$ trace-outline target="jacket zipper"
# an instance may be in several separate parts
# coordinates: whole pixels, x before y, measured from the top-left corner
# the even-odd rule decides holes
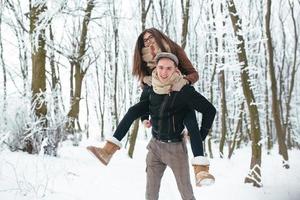
[[[161,134],[162,128],[162,118],[166,104],[167,104],[169,96],[170,96],[170,92],[169,95],[164,97],[163,103],[162,104],[160,108],[160,112],[159,117],[160,117],[159,122],[159,133],[157,134]]]
[[[175,117],[173,113],[172,117],[173,127],[173,133],[177,132],[176,131],[175,124]],[[171,106],[172,108],[174,105],[177,94],[176,92],[172,101]]]
[[[175,131],[175,124],[174,115],[172,116],[173,122],[173,131],[175,134],[176,129]]]

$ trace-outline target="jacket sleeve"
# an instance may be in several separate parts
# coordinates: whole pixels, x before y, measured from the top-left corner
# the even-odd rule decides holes
[[[140,102],[143,101],[149,101],[149,94],[151,87],[147,85],[144,85],[142,93],[140,97]],[[143,115],[141,118],[142,123],[144,120],[149,120],[149,115]]]
[[[186,75],[185,78],[186,79],[188,80],[190,84],[193,84],[198,81],[199,77],[198,73],[194,67],[193,66],[191,62],[188,58],[186,54],[182,48],[180,47],[178,47],[176,51],[177,51],[177,55],[179,62],[178,66],[180,71],[185,75]]]
[[[183,97],[183,101],[186,101],[187,104],[190,109],[192,109],[196,110],[201,113],[202,113],[202,118],[201,129],[206,130],[208,131],[212,126],[216,113],[216,109],[215,108],[207,99],[194,89],[195,88],[189,85],[187,85],[183,87],[182,91]]]

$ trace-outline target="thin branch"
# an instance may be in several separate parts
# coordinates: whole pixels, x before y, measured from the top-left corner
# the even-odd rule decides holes
[[[17,21],[21,28],[27,33],[29,33],[29,32],[24,25],[24,24],[19,18],[17,14],[17,12],[13,4],[8,0],[5,1],[8,3],[8,4],[11,10],[12,10],[15,15]]]

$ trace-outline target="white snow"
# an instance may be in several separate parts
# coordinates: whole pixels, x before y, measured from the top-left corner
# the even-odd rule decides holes
[[[127,155],[127,150],[123,148],[112,158],[111,162],[108,166],[104,166],[84,148],[88,145],[93,144],[104,145],[93,141],[85,141],[78,147],[74,147],[66,141],[59,150],[59,157],[52,157],[41,155],[31,155],[21,152],[11,152],[7,150],[0,151],[0,200],[30,200],[34,199],[53,200],[123,200],[139,200],[144,199],[145,187],[146,180],[145,175],[145,158],[147,153],[146,146],[148,141],[138,140],[136,146],[134,157],[131,160]],[[262,161],[262,174],[263,188],[256,188],[248,184],[243,183],[245,177],[249,169],[251,151],[248,147],[243,149],[237,150],[231,160],[216,158],[210,160],[211,164],[211,172],[216,178],[216,182],[214,185],[200,188],[195,186],[192,168],[190,168],[191,176],[191,180],[194,188],[194,192],[197,199],[222,200],[297,200],[300,198],[300,160],[299,151],[295,150],[289,151],[291,169],[285,169],[281,167],[281,158],[275,150],[269,155],[263,152]],[[175,179],[170,169],[167,168],[162,180],[160,195],[160,200],[177,200],[181,199],[176,184]],[[190,150],[189,146],[189,155],[192,155]]]

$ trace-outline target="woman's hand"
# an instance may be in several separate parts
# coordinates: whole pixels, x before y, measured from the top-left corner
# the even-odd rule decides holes
[[[174,91],[180,91],[182,88],[184,86],[190,83],[189,82],[187,79],[182,78],[181,80],[174,84],[172,86],[171,90]]]
[[[153,61],[157,53],[157,51],[154,45],[150,45],[152,46],[142,48],[142,59],[146,62],[148,62]]]
[[[143,120],[143,124],[145,128],[150,128],[151,126],[151,121],[149,120]]]

